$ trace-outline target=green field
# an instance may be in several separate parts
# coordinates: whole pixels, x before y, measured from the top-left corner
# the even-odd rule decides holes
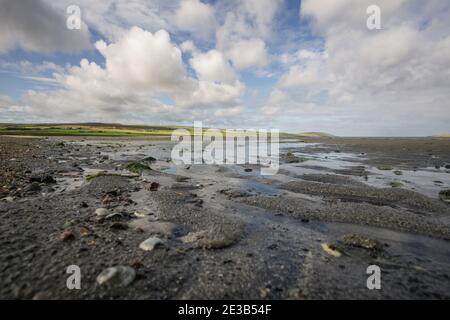
[[[75,136],[123,137],[166,137],[171,136],[174,130],[179,129],[185,129],[191,134],[193,134],[193,127],[183,126],[149,126],[110,124],[92,123],[90,124],[0,124],[0,135],[17,136]],[[291,138],[299,138],[299,135],[284,133],[280,133],[280,138],[286,139]]]
[[[25,136],[103,136],[107,137],[148,136],[170,136],[175,129],[184,128],[189,130],[191,128],[179,126],[168,127],[170,126],[128,126],[118,125],[96,124],[54,124],[50,125],[44,124],[0,124],[0,135]]]

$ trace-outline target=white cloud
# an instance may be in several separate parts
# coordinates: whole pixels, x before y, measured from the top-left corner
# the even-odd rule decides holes
[[[233,66],[239,70],[242,69],[246,69],[252,67],[262,67],[267,65],[268,61],[268,57],[265,44],[261,39],[254,38],[246,40],[241,40],[232,45],[228,51],[227,55],[231,60],[233,62]]]
[[[219,50],[225,53],[226,57],[233,61],[233,65],[238,69],[244,69],[252,67],[259,67],[266,66],[268,62],[268,55],[265,40],[270,38],[274,24],[275,18],[281,6],[282,0],[247,0],[239,1],[231,10],[229,7],[222,23],[216,30],[216,45]]]
[[[287,95],[282,91],[278,89],[274,89],[271,93],[267,104],[262,108],[262,112],[266,115],[273,115],[277,113],[283,109],[283,108],[287,103],[289,99]]]
[[[172,44],[169,34],[165,31],[161,30],[153,34],[134,26],[120,41],[108,45],[102,41],[97,42],[95,46],[100,53],[105,57],[106,63],[106,69],[104,70],[95,65],[91,70],[94,72],[87,72],[88,77],[84,81],[91,79],[97,81],[99,76],[117,90],[129,91],[144,90],[148,90],[157,93],[170,93],[190,85],[186,77],[180,49]]]
[[[207,38],[213,34],[215,29],[215,22],[214,11],[213,7],[209,5],[198,0],[185,0],[181,1],[180,5],[175,14],[173,20],[176,27],[182,31],[191,32],[193,36],[203,38]]]
[[[237,79],[236,74],[230,64],[226,59],[222,53],[216,50],[210,50],[209,52],[203,53],[194,54],[192,60],[191,58],[190,63],[197,74],[200,80],[204,80],[214,82],[222,82],[228,84],[234,83]]]
[[[0,95],[0,108],[5,108],[11,106],[13,103],[13,99],[11,97],[3,95]]]
[[[179,1],[152,0],[104,0],[100,1],[84,0],[77,0],[74,3],[80,7],[82,20],[91,28],[110,41],[116,41],[122,38],[123,34],[127,32],[131,27],[136,26],[149,31],[155,32],[161,29],[172,31],[173,27],[171,21],[173,13],[178,5]],[[70,5],[74,4],[73,0],[61,0],[57,1],[51,0],[42,0],[57,8],[60,12],[65,13],[66,8]]]
[[[325,82],[319,70],[319,66],[312,64],[314,65],[309,65],[305,67],[298,65],[293,65],[286,74],[281,77],[280,82],[280,87],[285,88],[292,88],[304,86],[310,86],[315,85],[324,84]]]
[[[28,91],[22,98],[21,105],[29,107],[30,116],[58,119],[68,117],[75,119],[108,119],[112,121],[123,119],[137,121],[153,117],[168,119],[185,120],[186,114],[197,108],[210,110],[212,114],[221,110],[231,109],[221,114],[235,114],[239,107],[241,96],[246,88],[238,81],[229,63],[220,52],[214,50],[196,55],[190,60],[197,73],[198,79],[189,77],[182,59],[181,50],[172,42],[168,33],[163,30],[153,33],[134,26],[117,41],[109,44],[103,41],[98,41],[95,46],[105,60],[105,66],[83,59],[78,66],[72,66],[63,72],[55,73],[53,80],[63,87],[52,91]],[[167,105],[159,101],[161,96],[168,96],[174,101],[175,105]]]
[[[302,0],[301,18],[307,17],[312,18],[314,30],[324,38],[323,56],[298,51],[295,55],[284,55],[279,59],[289,66],[288,71],[284,74],[274,92],[280,88],[285,88],[289,99],[284,105],[283,113],[312,118],[321,113],[329,115],[323,118],[322,127],[330,126],[333,132],[348,134],[407,134],[416,135],[422,132],[445,131],[445,122],[450,123],[450,114],[448,110],[450,72],[448,55],[449,51],[450,24],[447,17],[450,12],[450,8],[439,1],[369,0],[339,0],[331,2],[324,0]],[[382,17],[382,30],[369,31],[366,27],[366,7],[373,4],[380,5]],[[377,123],[373,124],[373,119],[377,119]]]
[[[0,4],[1,8],[0,13],[0,53],[19,48],[29,51],[47,53],[56,51],[69,52],[78,52],[86,49],[90,47],[89,36],[89,32],[86,24],[83,24],[81,30],[69,30],[66,26],[66,18],[65,11],[61,12],[56,11],[49,5],[41,0],[2,0]]]
[[[242,110],[242,107],[238,106],[232,108],[217,110],[214,114],[215,116],[220,118],[235,117],[241,114]]]
[[[46,61],[41,62],[43,63],[33,63],[28,60],[23,60],[11,62],[10,61],[0,60],[0,71],[14,73],[22,75],[39,75],[43,73],[50,72],[55,72],[60,73],[64,71],[64,68],[52,62]]]

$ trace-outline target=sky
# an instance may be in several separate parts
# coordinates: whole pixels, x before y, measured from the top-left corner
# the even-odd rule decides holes
[[[420,136],[450,133],[450,1],[434,0],[207,0],[106,0],[98,1],[76,0],[0,0],[0,123],[99,122],[131,124],[191,124],[195,121],[203,121],[204,126],[235,128],[274,128],[289,132],[320,131],[342,136]],[[380,8],[381,28],[372,30],[367,27],[368,5],[376,5]],[[73,18],[66,11],[71,4],[80,7],[81,29],[68,29],[66,20]]]

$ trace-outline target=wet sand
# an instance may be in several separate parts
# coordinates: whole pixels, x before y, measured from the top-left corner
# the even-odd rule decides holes
[[[215,166],[205,165],[175,166],[170,161],[171,141],[113,138],[62,138],[36,139],[0,137],[1,156],[0,213],[2,221],[0,233],[0,298],[9,299],[338,299],[450,299],[450,206],[439,198],[439,192],[450,188],[450,139],[434,138],[409,139],[309,138],[303,141],[285,141],[280,145],[282,165],[276,176],[260,176],[258,167],[253,165]],[[131,283],[116,281],[100,285],[96,277],[108,267],[125,266],[134,271]],[[367,290],[366,268],[371,264],[380,266],[382,273],[382,290]],[[79,265],[82,275],[81,290],[68,290],[66,268],[70,265]],[[346,241],[350,234],[379,245],[370,248]],[[148,238],[158,238],[162,243],[149,252],[139,247]],[[152,168],[136,174],[126,169],[133,161]],[[325,243],[342,254],[337,258],[322,248]],[[106,209],[107,215],[99,216],[95,211],[100,208]]]

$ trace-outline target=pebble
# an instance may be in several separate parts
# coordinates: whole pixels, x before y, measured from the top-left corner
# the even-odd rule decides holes
[[[326,243],[322,243],[321,245],[323,250],[328,254],[334,257],[340,257],[342,254],[338,251],[337,251],[333,245],[330,245]]]
[[[45,175],[41,176],[34,176],[30,177],[29,181],[32,182],[45,183],[47,184],[56,183],[56,180],[50,175]]]
[[[151,237],[144,241],[139,245],[139,248],[145,251],[150,251],[154,250],[156,246],[161,245],[165,244],[164,243],[161,239],[155,237]]]
[[[97,276],[96,280],[98,284],[102,286],[119,287],[125,287],[131,284],[134,280],[136,276],[136,272],[133,268],[126,266],[114,266],[116,267],[111,267],[104,270]]]
[[[96,208],[95,214],[100,217],[104,217],[109,215],[109,213],[107,209],[103,208],[98,208],[97,210]]]
[[[60,240],[65,241],[71,241],[75,239],[75,236],[73,232],[69,230],[67,230],[63,232],[60,236]]]
[[[146,211],[136,211],[135,210],[134,215],[139,218],[144,218],[149,216],[150,214],[151,216],[151,213]]]
[[[157,191],[160,186],[160,184],[156,182],[152,182],[149,189],[151,191]]]
[[[107,220],[114,220],[123,218],[123,215],[120,213],[119,213],[115,212],[117,213],[112,213],[107,215],[105,218]]]
[[[50,300],[50,294],[48,292],[42,291],[41,292],[37,292],[32,298],[32,300]]]
[[[10,196],[7,197],[3,199],[3,200],[10,203],[13,202],[14,202],[14,197]]]
[[[110,227],[111,229],[116,230],[124,230],[128,229],[128,225],[123,223],[117,222],[113,223]]]

